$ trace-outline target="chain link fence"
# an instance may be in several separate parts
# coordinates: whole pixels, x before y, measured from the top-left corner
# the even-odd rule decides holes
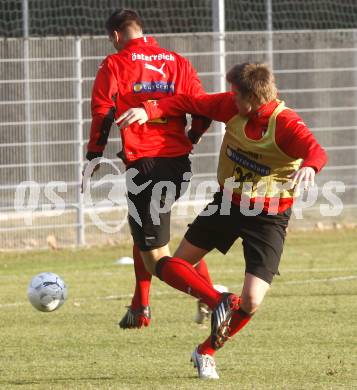
[[[81,172],[90,125],[90,99],[92,84],[100,61],[113,50],[106,37],[54,37],[50,38],[13,38],[0,40],[0,248],[44,247],[49,236],[54,236],[60,245],[93,244],[109,242],[120,242],[129,238],[122,176],[117,175],[116,179],[105,180],[106,175],[116,173],[108,163],[94,178],[91,204],[84,200],[80,193]],[[357,169],[357,30],[320,30],[314,31],[242,32],[156,35],[162,46],[177,51],[191,60],[208,92],[219,91],[226,70],[236,63],[248,61],[272,62],[281,98],[300,114],[329,154],[329,164],[318,177],[318,199],[303,211],[304,219],[294,217],[292,226],[310,227],[322,221],[326,226],[332,223],[352,223],[356,221]],[[200,185],[204,181],[214,182],[222,128],[213,125],[192,155],[194,175],[190,196],[185,199],[186,212],[173,213],[173,234],[182,235],[188,223],[203,206],[211,188]],[[118,130],[114,125],[105,154],[119,170],[122,166],[115,156],[120,147]],[[321,216],[321,206],[328,213],[329,217]],[[335,203],[337,197],[343,205],[343,209]],[[217,58],[224,58],[223,66],[217,62]]]

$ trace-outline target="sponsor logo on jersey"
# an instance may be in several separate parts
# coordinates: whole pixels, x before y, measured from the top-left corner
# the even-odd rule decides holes
[[[159,73],[165,78],[166,76],[163,70],[164,66],[165,68],[166,63],[163,63],[161,67],[159,68],[153,65],[145,63],[144,65],[145,69],[148,69]]]
[[[169,94],[173,94],[175,90],[175,86],[174,82],[170,82],[158,81],[147,82],[141,81],[142,82],[137,82],[133,84],[133,92],[135,93],[156,92],[160,92]]]
[[[132,53],[131,58],[133,62],[139,60],[148,62],[165,60],[168,61],[175,61],[175,57],[173,54],[169,53],[161,53],[153,55],[146,55],[142,53]]]
[[[267,166],[260,164],[253,160],[249,158],[245,155],[234,149],[228,145],[227,146],[226,153],[227,157],[239,165],[249,170],[259,174],[261,176],[266,176],[270,175],[271,171],[271,168]]]

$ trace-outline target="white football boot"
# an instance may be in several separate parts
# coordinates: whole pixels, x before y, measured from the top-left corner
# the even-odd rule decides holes
[[[214,358],[208,354],[202,355],[198,353],[198,346],[193,352],[191,357],[191,361],[192,361],[195,368],[197,368],[198,373],[198,377],[201,379],[219,379],[219,376],[216,371],[216,366]]]

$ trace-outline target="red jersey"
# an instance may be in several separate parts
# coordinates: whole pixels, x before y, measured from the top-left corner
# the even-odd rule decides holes
[[[88,147],[87,159],[101,156],[105,147],[113,120],[131,107],[137,107],[144,101],[152,99],[158,100],[165,97],[177,94],[196,95],[205,93],[195,71],[189,61],[175,53],[159,47],[156,41],[149,36],[130,40],[122,50],[105,58],[99,68],[93,87],[91,108],[92,112],[92,122]],[[159,120],[150,121],[141,126],[136,123],[121,131],[121,136],[125,155],[128,162],[134,161],[143,157],[173,157],[188,154],[192,148],[192,144],[185,134],[186,118],[184,112],[178,116],[168,116]]]
[[[302,167],[312,167],[316,172],[320,171],[327,161],[327,156],[325,152],[318,143],[313,135],[301,118],[297,113],[290,109],[286,109],[277,115],[276,124],[275,139],[276,143],[283,152],[289,156],[296,159],[303,159]],[[183,111],[199,115],[204,115],[214,120],[226,123],[232,118],[240,112],[236,106],[233,92],[225,93],[197,96],[199,97],[177,96],[169,99],[165,99],[155,103],[147,102],[143,103],[147,112],[149,119],[159,117],[165,115],[182,115]],[[259,140],[265,133],[267,129],[269,118],[278,105],[277,100],[263,105],[255,112],[250,115],[244,130],[247,137],[254,140]],[[279,201],[279,212],[283,211],[292,205],[294,199],[290,198],[281,198]],[[264,210],[267,212],[271,198],[258,199],[264,202]],[[234,194],[232,200],[234,204],[239,204],[241,197]],[[252,198],[252,203],[256,200]]]

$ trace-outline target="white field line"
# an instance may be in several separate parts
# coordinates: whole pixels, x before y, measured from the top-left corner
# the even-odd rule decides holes
[[[357,268],[317,268],[311,269],[307,268],[305,269],[283,269],[282,272],[283,274],[288,273],[292,273],[311,272],[311,273],[318,272],[340,272],[353,271],[357,271]]]
[[[311,273],[322,272],[353,272],[357,271],[357,268],[314,268],[296,269],[293,268],[289,269],[282,269],[281,272],[283,276],[287,273],[303,273],[307,272]],[[115,276],[119,273],[106,271],[100,272],[95,271],[93,272],[87,272],[88,275],[105,276]],[[17,280],[21,276],[15,275],[0,275],[0,280]],[[236,269],[229,269],[219,270],[219,269],[215,271],[215,274],[219,274],[232,273],[237,272]]]
[[[352,275],[348,276],[344,276],[331,278],[318,279],[297,280],[282,282],[279,283],[279,285],[306,284],[314,283],[338,282],[345,281],[357,280],[357,275]],[[133,294],[124,294],[122,295],[114,295],[103,297],[97,297],[97,299],[102,300],[114,300],[131,299]],[[175,294],[173,291],[157,291],[150,296],[171,296]],[[243,287],[241,285],[234,285],[230,287],[234,289]],[[179,295],[180,297],[184,297],[183,295]],[[1,309],[1,304],[0,307]]]
[[[25,305],[25,302],[14,302],[16,303],[0,304],[0,309],[3,308],[14,307],[21,306]]]
[[[357,271],[357,268],[314,268],[296,269],[293,268],[289,269],[284,269],[280,271],[283,275],[287,273],[302,273],[307,272],[311,273],[320,272],[351,272]],[[95,271],[86,273],[90,275],[103,276],[113,276],[117,275],[117,272],[106,271],[100,272]],[[20,277],[16,275],[0,275],[0,280],[16,280]],[[218,274],[232,273],[237,271],[234,269],[226,269],[224,270],[216,270],[215,273]],[[287,283],[286,281],[281,283]]]
[[[279,285],[284,284],[284,285],[299,284],[321,283],[328,282],[333,282],[344,281],[355,280],[357,279],[357,275],[352,275],[350,276],[344,276],[331,278],[319,279],[298,280],[287,281],[285,282],[280,282]]]
[[[280,271],[281,275],[284,275],[290,273],[317,273],[342,272],[353,272],[357,271],[357,268],[325,268],[319,268],[311,269],[305,268],[307,269],[281,269]],[[235,273],[237,272],[236,269],[220,269],[215,271],[215,275],[221,275]]]
[[[351,275],[347,276],[335,277],[331,278],[315,279],[295,280],[283,282],[278,282],[279,286],[280,285],[305,284],[316,283],[339,282],[357,280],[357,275]],[[101,300],[119,300],[127,298],[129,299],[132,298],[132,294],[123,294],[121,295],[113,295],[101,297],[96,297],[96,299]],[[13,307],[24,306],[28,302],[14,302],[16,303],[0,304],[0,309],[4,308]],[[150,296],[170,296],[175,294],[174,291],[157,291]],[[74,302],[85,302],[87,299],[75,299]],[[233,288],[241,287],[241,285],[234,285]]]

